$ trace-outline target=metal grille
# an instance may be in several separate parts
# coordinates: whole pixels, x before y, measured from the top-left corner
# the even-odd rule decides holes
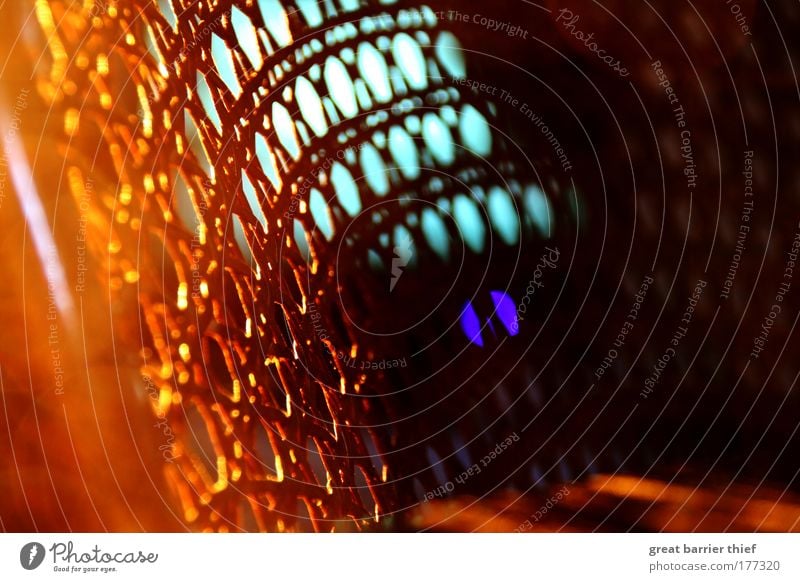
[[[144,380],[141,384],[170,438],[164,450],[169,480],[189,524],[211,529],[322,530],[374,526],[411,494],[397,490],[395,465],[421,452],[410,449],[387,462],[385,450],[399,442],[391,421],[418,411],[415,400],[370,398],[390,394],[398,377],[380,370],[385,341],[352,325],[353,315],[385,310],[387,303],[373,297],[381,276],[393,289],[406,266],[428,272],[456,263],[455,254],[487,257],[495,244],[512,248],[524,239],[546,241],[562,192],[551,180],[547,196],[525,153],[509,146],[495,119],[497,108],[463,85],[466,59],[454,34],[442,27],[429,7],[408,9],[395,2],[163,2],[40,4],[37,15],[50,44],[52,62],[40,78],[41,90],[64,111],[65,143],[99,143],[97,150],[69,148],[74,185],[86,184],[88,175],[118,187],[96,197],[106,221],[93,224],[98,241],[111,234],[110,283],[121,298],[136,289]],[[481,214],[465,236],[456,213]],[[347,361],[374,362],[379,372],[368,377]],[[79,204],[86,188],[72,189]],[[463,239],[460,251],[448,245]]]

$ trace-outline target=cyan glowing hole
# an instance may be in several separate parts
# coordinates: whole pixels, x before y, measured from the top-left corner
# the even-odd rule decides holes
[[[231,14],[231,22],[235,33],[241,47],[248,59],[256,70],[260,69],[263,64],[263,57],[260,49],[256,30],[250,18],[235,6],[233,6]]]
[[[498,187],[494,187],[489,191],[488,204],[488,211],[491,222],[495,230],[503,241],[508,245],[512,245],[517,243],[520,235],[520,227],[519,216],[512,199],[508,192]]]
[[[173,29],[176,29],[177,19],[175,13],[169,0],[158,0],[159,9],[160,11]]]
[[[311,214],[317,226],[327,240],[331,240],[334,233],[334,229],[329,208],[321,192],[316,189],[311,189],[309,204]]]
[[[359,0],[340,0],[339,3],[344,11],[349,12],[357,10],[359,6]]]
[[[462,78],[466,76],[466,67],[464,55],[460,44],[456,37],[451,33],[446,31],[440,34],[437,38],[435,52],[438,59],[445,69],[448,74],[456,78]]]
[[[378,150],[370,144],[366,144],[361,150],[360,157],[360,163],[365,179],[370,187],[377,196],[385,196],[389,191],[388,173]]]
[[[323,19],[319,6],[320,4],[319,0],[296,0],[296,4],[301,13],[309,26],[316,27],[322,23]]]
[[[334,187],[338,201],[347,214],[352,217],[357,215],[360,211],[362,206],[357,186],[350,172],[345,166],[338,162],[333,164],[331,171],[331,181]]]
[[[486,226],[476,203],[470,198],[462,194],[460,194],[455,197],[453,205],[453,213],[463,239],[468,247],[476,253],[480,253],[483,251],[486,233]]]
[[[286,150],[289,155],[294,159],[298,159],[300,155],[300,150],[293,121],[287,109],[280,103],[274,102],[272,108],[272,121],[279,140]]]
[[[215,105],[213,97],[204,75],[197,71],[196,80],[197,78],[197,93],[203,107],[218,133],[221,133],[221,120]]]
[[[358,54],[358,69],[361,76],[367,83],[375,98],[380,103],[385,103],[391,100],[392,96],[387,65],[383,56],[371,43],[364,42],[359,45]]]
[[[306,237],[306,232],[300,220],[294,219],[293,230],[293,237],[300,253],[307,262],[310,261],[310,251],[307,238]]]
[[[258,197],[256,190],[244,171],[241,171],[243,190],[249,205],[256,219],[260,222],[265,233],[268,231],[266,216],[265,216]]]
[[[478,155],[483,156],[487,156],[491,153],[492,145],[492,134],[488,123],[485,117],[474,106],[467,104],[462,110],[459,119],[459,132],[465,147],[473,151]]]
[[[424,90],[427,86],[427,79],[425,61],[422,50],[419,45],[412,37],[405,33],[399,33],[394,39],[392,46],[392,52],[395,63],[398,65],[410,87],[416,90]]]
[[[461,329],[469,340],[480,347],[483,347],[484,343],[481,334],[481,330],[480,321],[476,312],[471,302],[467,302],[465,305],[460,318]]]
[[[358,112],[358,105],[356,100],[355,89],[352,81],[344,64],[337,57],[329,57],[326,62],[324,72],[324,78],[329,92],[334,101],[344,116],[348,118],[354,117]]]
[[[173,205],[179,218],[187,229],[191,232],[196,232],[201,223],[189,194],[188,188],[180,173],[176,172],[175,177],[173,194],[174,198]]]
[[[288,19],[283,7],[279,0],[258,0],[259,8],[263,18],[266,27],[271,36],[273,37],[280,47],[286,46],[292,42],[291,32],[289,28]]]
[[[281,186],[281,182],[278,176],[273,155],[268,145],[265,137],[261,133],[256,133],[255,141],[256,149],[256,156],[265,174],[272,184],[275,189],[279,190]]]
[[[312,130],[319,137],[324,136],[328,130],[328,125],[325,117],[322,103],[314,87],[310,81],[301,75],[297,80],[295,88],[295,94],[301,114]]]
[[[452,140],[452,136],[449,129],[439,116],[433,113],[428,113],[423,116],[422,125],[422,136],[426,146],[438,163],[446,166],[452,164],[455,159],[455,146]]]
[[[389,143],[388,147],[398,169],[406,179],[412,180],[417,178],[420,174],[418,152],[413,140],[405,130],[398,126],[393,126],[389,131]]]
[[[225,84],[234,96],[238,98],[242,92],[235,69],[232,54],[222,39],[214,33],[212,33],[211,52],[214,63],[220,77]]]
[[[548,200],[539,187],[535,185],[531,185],[526,188],[524,196],[524,202],[526,213],[543,237],[550,238],[552,234],[552,214]]]
[[[446,226],[439,213],[431,208],[425,208],[422,213],[421,227],[426,240],[431,248],[445,261],[449,259],[450,242]]]
[[[236,214],[232,214],[232,228],[235,241],[244,258],[248,264],[252,265],[253,261],[253,257],[246,236],[243,225],[244,224],[240,217]]]

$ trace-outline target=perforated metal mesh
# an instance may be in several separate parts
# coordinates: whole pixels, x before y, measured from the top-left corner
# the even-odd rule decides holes
[[[40,89],[64,114],[65,143],[97,144],[97,149],[69,148],[73,190],[79,203],[88,176],[118,188],[97,193],[96,240],[111,240],[110,281],[121,297],[134,287],[138,297],[144,385],[158,390],[153,412],[175,433],[164,453],[169,480],[189,524],[210,529],[303,530],[374,526],[411,494],[397,491],[395,466],[417,450],[386,459],[385,449],[399,442],[391,421],[418,410],[414,400],[370,398],[396,389],[397,377],[385,372],[386,343],[352,325],[354,315],[386,310],[387,301],[375,297],[376,282],[399,277],[406,266],[428,272],[491,252],[493,243],[513,248],[523,239],[547,240],[560,201],[536,177],[526,153],[510,147],[495,122],[496,107],[460,83],[466,72],[465,57],[455,36],[440,25],[430,7],[406,9],[396,2],[128,2],[66,4],[57,0],[38,4],[38,19],[50,42],[50,62],[41,72]],[[373,361],[378,372],[368,377],[347,361]],[[399,356],[389,368],[407,365]]]

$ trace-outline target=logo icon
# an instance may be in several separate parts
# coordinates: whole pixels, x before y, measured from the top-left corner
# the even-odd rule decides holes
[[[46,554],[44,546],[37,542],[30,542],[23,546],[20,552],[20,562],[23,568],[27,570],[33,570],[40,566],[44,559]]]
[[[413,257],[413,243],[410,235],[406,235],[405,238],[396,245],[393,250],[395,256],[392,260],[391,272],[392,276],[390,282],[390,292],[392,292],[403,273],[403,268],[407,266]]]

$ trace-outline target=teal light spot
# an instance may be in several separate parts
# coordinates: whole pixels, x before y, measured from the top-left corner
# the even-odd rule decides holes
[[[213,97],[204,75],[197,71],[196,80],[197,78],[197,93],[200,99],[201,103],[209,118],[212,122],[218,133],[221,133],[221,120],[215,105]]]
[[[467,104],[461,111],[459,122],[459,130],[462,141],[466,147],[481,156],[487,156],[491,153],[492,147],[492,134],[488,123],[486,119],[474,106]]]
[[[359,78],[354,83],[356,94],[360,107],[365,111],[372,109],[372,100],[369,94],[369,91],[366,84],[363,79]]]
[[[266,27],[270,34],[276,41],[280,47],[284,47],[292,42],[291,32],[289,28],[288,19],[283,7],[279,0],[258,0],[259,8],[263,18]]]
[[[371,44],[367,42],[364,42],[359,45],[358,54],[358,67],[360,75],[368,84],[376,100],[380,103],[385,103],[391,100],[392,96],[389,80],[388,68],[384,58],[380,52]]]
[[[256,133],[255,141],[256,147],[256,156],[265,174],[272,184],[275,189],[279,189],[281,184],[275,166],[273,156],[268,145],[265,137],[261,133]]]
[[[449,248],[450,244],[446,226],[439,213],[430,208],[425,208],[422,212],[422,216],[421,227],[426,240],[431,248],[445,261],[449,259]]]
[[[398,126],[393,126],[389,131],[389,137],[388,148],[399,170],[406,179],[412,180],[417,178],[420,174],[418,152],[413,140],[403,128]]]
[[[279,140],[290,156],[295,159],[299,159],[300,150],[293,121],[287,109],[280,103],[274,102],[272,108],[272,121]]]
[[[351,12],[357,10],[359,7],[359,0],[340,0],[340,4],[343,10],[347,12]]]
[[[518,243],[520,232],[519,234],[520,227],[519,216],[509,193],[499,187],[494,187],[489,191],[488,204],[488,213],[492,224],[495,230],[506,244],[511,245]]]
[[[302,116],[317,136],[320,137],[324,136],[328,130],[328,125],[324,113],[322,103],[317,92],[311,82],[301,75],[297,80],[295,87],[295,96]]]
[[[147,34],[144,36],[144,40],[148,53],[160,64],[167,64],[157,45],[155,33],[150,25],[146,25],[146,30]]]
[[[453,214],[466,245],[476,253],[480,253],[483,251],[486,232],[486,226],[477,205],[473,200],[462,194],[460,194],[455,197],[453,204]]]
[[[326,239],[330,241],[333,237],[334,231],[329,208],[321,192],[316,189],[311,189],[309,204],[311,214],[318,228],[322,232]]]
[[[455,159],[455,147],[452,140],[452,136],[449,129],[439,116],[433,113],[428,113],[423,116],[422,125],[422,136],[427,147],[438,163],[445,166],[452,164]]]
[[[334,101],[345,117],[350,118],[354,117],[358,112],[358,105],[356,101],[355,90],[353,83],[345,66],[337,57],[329,57],[326,62],[324,72],[324,78],[329,92]]]
[[[388,173],[380,154],[376,148],[370,144],[365,144],[361,150],[360,155],[360,164],[366,181],[377,196],[385,196],[389,191]]]
[[[309,26],[316,27],[322,23],[323,19],[319,6],[320,2],[319,0],[296,0],[296,4]]]
[[[243,223],[237,214],[232,214],[232,225],[234,240],[247,263],[252,265],[253,261],[252,253],[248,243],[246,235],[244,230]]]
[[[177,19],[176,15],[169,0],[158,0],[159,10],[164,16],[167,21],[170,25],[172,29],[176,29]]]
[[[244,171],[241,172],[243,189],[244,193],[253,214],[259,222],[260,222],[265,233],[268,231],[267,220],[260,203],[255,189]]]
[[[293,230],[293,237],[299,251],[305,260],[308,262],[310,261],[310,251],[307,238],[306,237],[306,232],[302,224],[298,219],[294,219]]]
[[[368,262],[369,266],[375,271],[380,271],[384,270],[384,266],[383,262],[377,252],[371,249],[367,251]]]
[[[238,98],[242,92],[235,69],[232,53],[230,51],[223,40],[216,34],[212,32],[211,53],[215,66],[222,80],[234,96]]]
[[[340,204],[347,214],[352,217],[357,215],[360,211],[362,206],[357,186],[350,172],[345,166],[338,162],[333,164],[331,171],[331,181],[333,185]]]
[[[256,70],[260,69],[263,64],[263,57],[260,50],[256,30],[250,18],[235,6],[233,6],[231,14],[231,22],[235,33],[241,47],[248,59]]]
[[[436,44],[435,53],[439,61],[443,66],[448,74],[456,78],[462,78],[466,76],[466,67],[464,55],[460,44],[456,37],[451,33],[446,31],[441,33],[437,39]]]
[[[173,205],[179,218],[186,228],[191,232],[195,232],[201,223],[189,193],[188,188],[180,173],[175,172],[174,187],[173,191],[174,199]]]
[[[450,105],[445,105],[440,108],[439,113],[441,117],[448,126],[455,126],[458,122],[459,118],[454,108]],[[437,96],[438,94],[442,100],[447,99],[447,94],[443,91],[437,91]]]
[[[427,80],[425,62],[422,50],[419,45],[412,37],[405,33],[401,33],[395,36],[392,47],[392,52],[394,60],[401,70],[410,87],[416,90],[424,90],[427,86]]]
[[[539,187],[535,185],[531,185],[526,188],[524,196],[524,203],[527,214],[542,236],[550,239],[552,232],[552,215],[548,200],[545,195]]]

